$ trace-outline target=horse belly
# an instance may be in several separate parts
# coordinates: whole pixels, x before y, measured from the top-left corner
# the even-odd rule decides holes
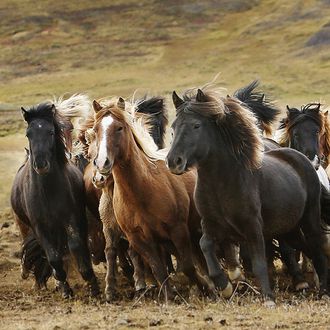
[[[277,174],[269,178],[269,180],[265,180],[261,190],[261,196],[262,206],[261,210],[264,226],[264,234],[266,238],[273,238],[274,236],[284,234],[290,232],[299,222],[303,215],[307,198],[307,192],[302,183],[298,175],[284,171],[277,171]]]

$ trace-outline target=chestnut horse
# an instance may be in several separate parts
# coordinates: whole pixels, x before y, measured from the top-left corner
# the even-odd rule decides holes
[[[89,285],[93,296],[99,293],[98,284],[91,263],[87,242],[87,223],[85,211],[85,194],[82,176],[80,172],[67,158],[69,142],[65,140],[67,130],[72,128],[69,121],[59,109],[52,103],[42,103],[28,110],[22,109],[24,119],[27,123],[26,135],[29,141],[29,158],[17,173],[12,187],[11,202],[16,221],[24,227],[29,229],[30,237],[25,245],[27,254],[33,254],[28,260],[36,256],[39,258],[28,262],[35,272],[37,283],[40,275],[43,281],[47,280],[44,273],[40,273],[40,259],[45,255],[64,297],[70,297],[73,293],[66,279],[67,275],[63,267],[63,257],[70,252],[76,261],[81,276]],[[77,104],[79,97],[75,97],[70,104]],[[28,237],[27,233],[23,231],[23,239]],[[41,252],[37,255],[36,250]]]
[[[84,178],[87,194],[87,201],[94,210],[98,218],[102,220],[105,239],[106,243],[105,248],[105,253],[107,264],[107,269],[105,295],[108,302],[110,302],[117,296],[116,287],[116,260],[118,255],[121,267],[128,278],[132,272],[129,266],[131,262],[134,266],[135,289],[139,295],[139,291],[144,291],[146,286],[144,278],[144,268],[139,256],[131,249],[127,250],[127,241],[122,239],[123,235],[118,225],[114,215],[112,204],[113,181],[111,176],[106,177],[96,171],[90,162],[86,167],[84,173]],[[158,148],[164,147],[164,135],[167,122],[167,116],[163,98],[161,97],[146,97],[135,102],[136,108],[136,115],[142,123],[148,118],[148,122],[149,132]],[[94,122],[94,115],[92,114],[83,124],[80,128],[79,138],[83,145],[84,153],[86,159],[93,160],[95,156],[95,134],[92,129]],[[172,272],[173,268],[169,255],[167,264]],[[100,246],[97,241],[93,246]],[[129,253],[129,258],[125,253]]]
[[[98,147],[94,163],[99,173],[107,177],[112,174],[114,180],[113,201],[113,207],[115,215],[120,227],[126,236],[132,248],[141,255],[150,267],[165,296],[172,299],[173,295],[168,279],[168,274],[162,253],[162,248],[175,255],[184,272],[192,282],[196,283],[202,291],[213,292],[213,288],[209,281],[199,273],[194,264],[193,255],[200,260],[201,254],[197,241],[200,219],[193,202],[193,191],[196,178],[195,173],[189,173],[181,177],[177,177],[169,172],[165,165],[163,153],[157,152],[157,148],[150,136],[135,118],[134,113],[128,106],[123,99],[119,99],[103,107],[94,100],[95,120],[94,128],[96,143]]]
[[[187,92],[182,100],[173,92],[173,100],[177,110],[176,118],[172,126],[174,130],[173,142],[167,157],[168,166],[174,174],[183,174],[192,169],[197,167],[198,177],[195,193],[195,201],[202,218],[203,236],[200,243],[207,262],[209,273],[216,286],[222,289],[228,285],[228,281],[218,263],[215,252],[215,243],[246,241],[251,257],[253,270],[260,283],[267,305],[274,306],[274,297],[270,287],[265,256],[265,241],[275,237],[284,238],[291,243],[299,243],[312,259],[320,279],[320,295],[327,291],[327,260],[321,248],[321,231],[320,208],[321,189],[317,176],[312,166],[305,156],[292,149],[283,148],[263,153],[263,143],[257,127],[255,118],[247,108],[236,99],[222,96],[216,90],[206,91],[194,89]],[[305,242],[300,235],[300,229],[305,235]]]

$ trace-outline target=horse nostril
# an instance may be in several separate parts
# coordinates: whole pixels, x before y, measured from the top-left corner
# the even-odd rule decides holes
[[[104,164],[105,167],[108,167],[110,163],[109,159],[107,157]]]
[[[100,181],[103,182],[104,182],[104,178],[105,177],[101,176]]]
[[[183,161],[181,157],[177,157],[176,162],[176,164],[180,166],[183,162]]]

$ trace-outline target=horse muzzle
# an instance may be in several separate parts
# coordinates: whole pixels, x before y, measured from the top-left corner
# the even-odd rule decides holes
[[[93,176],[92,181],[93,185],[98,189],[102,189],[105,185],[106,181],[106,176],[105,176],[101,174],[97,171]]]
[[[40,175],[45,175],[49,172],[50,168],[50,163],[47,161],[43,161],[41,162],[35,162],[33,163],[33,167],[37,174]]]
[[[166,160],[166,165],[171,172],[172,173],[178,175],[180,175],[186,172],[187,170],[187,162],[184,158],[179,156],[174,156],[176,157],[167,157]]]

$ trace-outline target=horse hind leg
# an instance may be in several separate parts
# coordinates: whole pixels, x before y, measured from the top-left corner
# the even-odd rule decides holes
[[[131,247],[129,247],[128,252],[130,258],[132,262],[134,268],[133,279],[134,277],[135,296],[139,296],[141,292],[145,291],[146,287],[145,274],[144,264],[142,259],[140,255]]]
[[[105,222],[104,227],[104,234],[106,242],[105,251],[106,260],[107,264],[107,271],[105,279],[106,284],[105,291],[106,301],[111,302],[116,299],[118,295],[116,291],[116,283],[117,263],[116,265],[118,247],[121,234],[118,230],[111,228],[110,229]]]
[[[248,242],[247,242],[252,264],[252,268],[253,272],[259,281],[261,288],[264,300],[264,305],[267,307],[274,307],[275,305],[273,292],[272,291],[270,285],[266,257],[266,252],[265,243],[262,230],[260,225],[261,221],[253,222],[254,228],[247,234]]]
[[[225,257],[226,263],[228,268],[228,272],[229,278],[232,282],[243,281],[245,280],[244,274],[242,273],[242,269],[239,258],[239,246],[236,244],[227,244],[223,246]]]
[[[139,255],[143,257],[151,269],[154,277],[160,286],[162,292],[166,300],[172,300],[174,297],[172,289],[169,283],[169,277],[167,271],[166,266],[161,257],[159,253],[159,247],[150,239],[147,244],[143,238],[140,238],[138,234],[134,234],[136,235],[129,237],[129,241],[131,245],[132,249],[134,249]]]
[[[285,240],[279,240],[279,248],[282,260],[286,266],[291,277],[292,277],[293,285],[295,290],[298,291],[304,290],[309,288],[309,286],[307,282],[304,277],[303,273],[297,261],[296,256],[296,251],[287,244]]]
[[[328,263],[326,255],[324,253],[322,245],[323,240],[322,239],[319,204],[315,203],[312,207],[305,208],[305,211],[301,223],[302,230],[305,236],[305,240],[309,251],[306,251],[306,255],[311,258],[317,274],[319,278],[320,286],[320,296],[328,292],[327,288],[328,272]]]

